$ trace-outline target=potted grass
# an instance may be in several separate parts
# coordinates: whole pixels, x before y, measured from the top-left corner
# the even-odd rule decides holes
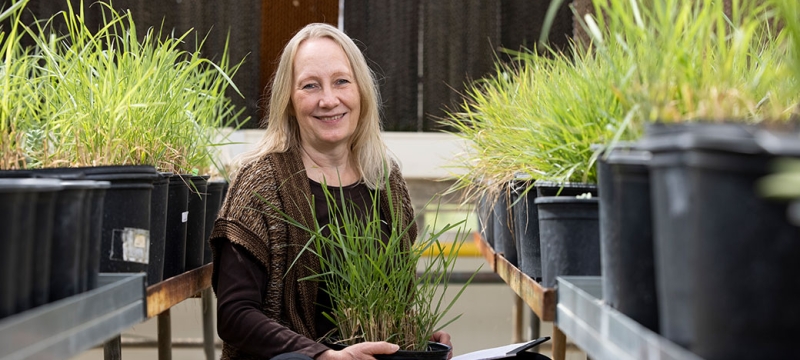
[[[536,240],[541,241],[541,227],[534,235],[535,227],[526,225],[535,221],[538,225],[540,213],[531,210],[534,206],[531,201],[537,194],[533,180],[556,182],[556,191],[566,183],[593,183],[596,177],[593,166],[596,155],[590,146],[606,138],[614,138],[613,125],[617,120],[618,105],[613,97],[601,96],[612,92],[601,85],[607,73],[595,71],[602,60],[576,51],[571,57],[555,52],[543,54],[532,51],[527,53],[517,53],[517,62],[500,66],[492,77],[477,82],[468,88],[467,97],[459,112],[451,113],[447,121],[457,124],[457,135],[468,140],[473,147],[463,162],[468,175],[459,179],[458,183],[465,186],[474,186],[470,176],[493,176],[506,183],[516,175],[522,175],[530,179],[520,193],[527,194],[514,203],[522,208],[519,212],[528,214],[524,222],[514,224],[521,229],[531,229],[526,238],[519,236],[519,253],[535,254]],[[545,264],[525,264],[530,256],[519,257],[520,266],[532,278],[541,277]],[[596,199],[577,199],[589,207],[596,206]],[[591,185],[584,185],[579,192],[595,192]],[[583,274],[599,274],[599,267],[588,263],[595,268]],[[555,276],[548,275],[549,287],[555,284]],[[554,199],[555,202],[572,200]]]
[[[445,321],[445,317],[472,279],[471,277],[449,301],[444,298],[460,247],[466,235],[462,228],[464,221],[439,227],[428,227],[413,245],[408,243],[406,234],[414,223],[404,226],[400,220],[403,216],[392,201],[393,196],[386,180],[386,197],[373,193],[371,200],[374,211],[364,220],[357,218],[345,199],[342,192],[332,192],[327,186],[323,186],[331,218],[330,224],[321,225],[315,220],[309,227],[281,212],[282,220],[307,232],[311,237],[297,257],[311,253],[320,263],[320,269],[302,281],[325,281],[325,290],[332,300],[332,306],[324,313],[337,328],[322,340],[335,349],[366,341],[387,341],[400,345],[400,351],[391,355],[376,355],[377,359],[403,359],[418,358],[447,359],[450,348],[443,344],[430,342],[432,335],[457,319],[460,315]],[[382,198],[388,199],[392,226],[389,234],[383,233],[380,212]],[[446,252],[440,237],[447,232],[457,232],[452,251]]]
[[[116,12],[110,4],[99,3],[105,19],[99,30],[93,31],[85,26],[83,4],[58,15],[66,23],[67,33],[61,36],[52,35],[47,25],[27,30],[36,41],[43,73],[40,96],[46,106],[42,113],[48,121],[38,130],[39,137],[30,142],[28,152],[35,161],[28,167],[69,168],[85,174],[87,178],[113,181],[106,198],[101,265],[104,271],[148,271],[148,283],[160,282],[165,248],[165,227],[152,229],[151,223],[166,224],[165,220],[154,222],[151,215],[166,214],[168,194],[163,173],[188,174],[206,170],[211,146],[218,144],[213,129],[234,120],[236,114],[223,93],[232,83],[229,73],[237,68],[228,65],[227,51],[218,65],[200,56],[199,50],[191,53],[179,49],[179,45],[188,38],[189,33],[178,36],[168,36],[150,28],[140,42],[130,14]],[[141,247],[128,247],[128,239],[149,238]],[[134,252],[126,254],[126,248]]]
[[[565,161],[564,151],[586,150],[591,149],[578,137],[568,138],[564,135],[582,134],[594,124],[603,126],[589,142],[605,145],[598,151],[608,150],[624,141],[639,140],[647,124],[655,121],[682,122],[704,120],[746,122],[756,123],[763,119],[782,120],[796,108],[797,91],[788,92],[796,78],[786,73],[784,63],[786,46],[781,41],[783,35],[770,34],[762,7],[770,2],[732,1],[728,16],[718,1],[686,2],[665,0],[655,2],[621,1],[595,2],[596,10],[601,16],[582,19],[583,25],[592,36],[592,45],[588,49],[576,44],[569,59],[556,57],[556,67],[547,59],[539,58],[527,67],[535,76],[528,82],[516,81],[499,89],[513,89],[514,96],[493,97],[484,93],[474,97],[477,104],[488,103],[496,107],[515,108],[506,100],[536,89],[535,98],[547,99],[542,103],[534,101],[516,103],[531,114],[550,113],[555,115],[544,119],[545,129],[555,129],[560,141],[552,142],[549,133],[540,129],[542,121],[534,116],[527,117],[528,125],[503,126],[501,122],[487,120],[487,111],[477,107],[463,112],[475,114],[466,133],[468,138],[487,137],[499,130],[512,153],[490,152],[483,154],[483,147],[474,152],[485,158],[522,158],[529,152],[540,150],[537,166],[528,165],[530,173],[547,174],[548,161],[552,161],[557,171],[563,173],[591,166],[601,153],[586,151],[584,160],[576,162]],[[682,199],[681,210],[697,200],[692,187],[668,195],[653,189],[654,209],[667,204],[677,205],[676,199]],[[676,232],[693,229],[686,224],[698,222],[697,217],[682,217],[683,221],[676,221],[666,206],[663,213],[653,214],[659,229]],[[676,276],[675,272],[687,269],[687,249],[695,243],[675,246],[684,264],[664,266],[663,277],[674,284],[697,276],[692,272]],[[676,177],[676,167],[651,162],[647,168],[653,171]],[[523,66],[499,71],[496,78],[506,81],[527,69]],[[694,139],[671,137],[661,143],[674,145]],[[578,113],[591,114],[572,123],[565,121]],[[535,133],[519,145],[514,141],[526,132]],[[671,312],[666,319],[671,322],[686,317]],[[677,236],[664,241],[675,244],[688,237]],[[690,330],[684,329],[667,336],[692,334]],[[572,125],[554,128],[547,126],[548,122]],[[701,214],[722,217],[710,208]],[[520,111],[506,119],[525,118]],[[558,104],[561,111],[550,111],[550,104]],[[675,309],[687,309],[693,307],[684,302]],[[726,134],[718,129],[710,129],[709,133]],[[603,190],[599,188],[599,195],[606,200]],[[679,297],[668,292],[667,299]],[[674,134],[674,130],[667,130],[665,136]],[[538,79],[541,86],[530,86]],[[498,97],[504,104],[493,104]]]
[[[628,78],[620,77],[610,85],[616,88],[623,103],[634,104],[628,110],[631,120],[625,126],[639,129],[655,121],[639,144],[653,153],[649,164],[656,274],[657,280],[660,329],[663,335],[707,358],[729,358],[743,353],[731,349],[736,338],[763,332],[755,329],[757,323],[780,327],[787,320],[779,313],[787,306],[771,301],[760,305],[755,297],[734,297],[743,281],[775,296],[788,289],[782,280],[761,282],[764,274],[784,274],[782,256],[768,250],[792,237],[792,228],[775,216],[783,205],[760,201],[752,189],[755,179],[764,174],[766,161],[777,154],[795,156],[779,134],[764,129],[785,121],[797,104],[796,79],[787,73],[785,36],[771,26],[769,2],[733,1],[730,13],[726,14],[721,3],[708,1],[697,3],[662,1],[656,3],[611,1],[596,5],[598,19],[586,18],[598,54],[630,64]],[[787,353],[778,344],[780,340],[756,338],[751,356],[779,356]],[[749,313],[753,307],[774,309],[740,320],[735,326],[722,319]],[[626,286],[633,286],[630,270],[605,273],[606,285],[622,286],[608,279],[610,274],[629,282]],[[632,248],[635,242],[617,244],[617,250]],[[633,226],[618,219],[618,231]],[[730,270],[742,274],[735,279],[726,277]],[[619,296],[619,288],[604,293]],[[619,181],[627,178],[624,173],[616,172]],[[647,56],[658,48],[658,56]],[[766,144],[764,138],[777,139]],[[604,202],[609,200],[600,189]],[[780,253],[791,253],[790,247]]]
[[[2,50],[0,71],[0,144],[0,177],[13,179],[3,179],[3,198],[4,228],[8,229],[8,240],[4,247],[4,276],[0,282],[3,295],[0,305],[0,316],[5,316],[77,293],[81,287],[78,268],[80,253],[75,245],[77,239],[73,237],[67,241],[57,241],[61,234],[75,235],[75,226],[88,229],[88,224],[82,221],[84,214],[86,184],[67,183],[51,179],[18,179],[30,177],[26,169],[32,159],[28,146],[41,127],[42,104],[39,91],[42,76],[34,50],[22,47],[20,40],[24,30],[19,21],[27,1],[14,1],[8,9],[4,9],[0,15],[0,20],[9,19],[9,27],[0,30],[0,46]],[[64,267],[52,263],[51,256],[54,248],[58,255],[52,259],[63,260]]]

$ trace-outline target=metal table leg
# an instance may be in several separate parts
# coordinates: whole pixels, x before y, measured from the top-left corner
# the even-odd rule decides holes
[[[171,320],[170,309],[167,309],[157,316],[158,347],[158,360],[171,360],[172,356],[171,349],[172,351],[171,329]]]
[[[540,332],[541,334],[540,326],[541,322],[538,316],[532,309],[528,308],[529,318],[529,329],[528,333],[529,335],[528,339],[532,340],[537,339],[541,337]],[[539,346],[535,346],[537,347],[532,348],[532,351],[539,352]]]
[[[522,298],[518,296],[514,295],[514,304],[512,310],[512,343],[519,343],[524,341],[523,339],[524,335],[523,332],[524,304]]]
[[[566,352],[566,336],[554,323],[553,326],[553,338],[552,336],[553,345],[552,349],[553,355],[553,360],[565,360]]]
[[[117,336],[108,341],[104,345],[104,360],[121,360],[121,335],[117,335]]]
[[[215,332],[213,319],[214,313],[212,298],[213,294],[211,287],[203,290],[201,295],[202,301],[202,309],[203,313],[202,317],[203,327],[203,345],[205,354],[207,360],[213,360],[216,358],[214,341],[215,343]]]

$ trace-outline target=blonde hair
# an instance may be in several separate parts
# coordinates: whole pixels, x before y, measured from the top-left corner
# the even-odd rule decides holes
[[[293,62],[300,44],[307,39],[329,38],[341,46],[350,63],[360,95],[360,117],[350,143],[350,150],[356,161],[357,168],[364,183],[372,189],[378,188],[383,182],[387,170],[391,168],[387,148],[381,137],[380,106],[381,102],[375,75],[369,67],[362,53],[350,37],[331,25],[320,23],[314,23],[306,26],[294,35],[283,50],[273,79],[269,98],[266,131],[255,149],[240,155],[239,165],[256,160],[267,154],[285,152],[293,148],[300,149],[300,133],[298,123],[290,114],[293,73]]]

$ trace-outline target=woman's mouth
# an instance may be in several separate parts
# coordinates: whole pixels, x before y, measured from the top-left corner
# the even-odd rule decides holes
[[[317,116],[316,118],[322,121],[326,121],[326,122],[339,120],[340,119],[346,114],[343,113],[341,114],[330,116]]]

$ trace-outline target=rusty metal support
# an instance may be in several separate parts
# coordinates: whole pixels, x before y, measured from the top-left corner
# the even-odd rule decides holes
[[[213,317],[214,316],[213,293],[211,288],[206,288],[201,293],[202,304],[203,342],[203,346],[206,357],[206,360],[212,360],[216,359],[215,352],[215,333]]]
[[[159,314],[157,318],[158,346],[158,360],[172,360],[171,328],[171,318],[170,309],[168,308]]]

